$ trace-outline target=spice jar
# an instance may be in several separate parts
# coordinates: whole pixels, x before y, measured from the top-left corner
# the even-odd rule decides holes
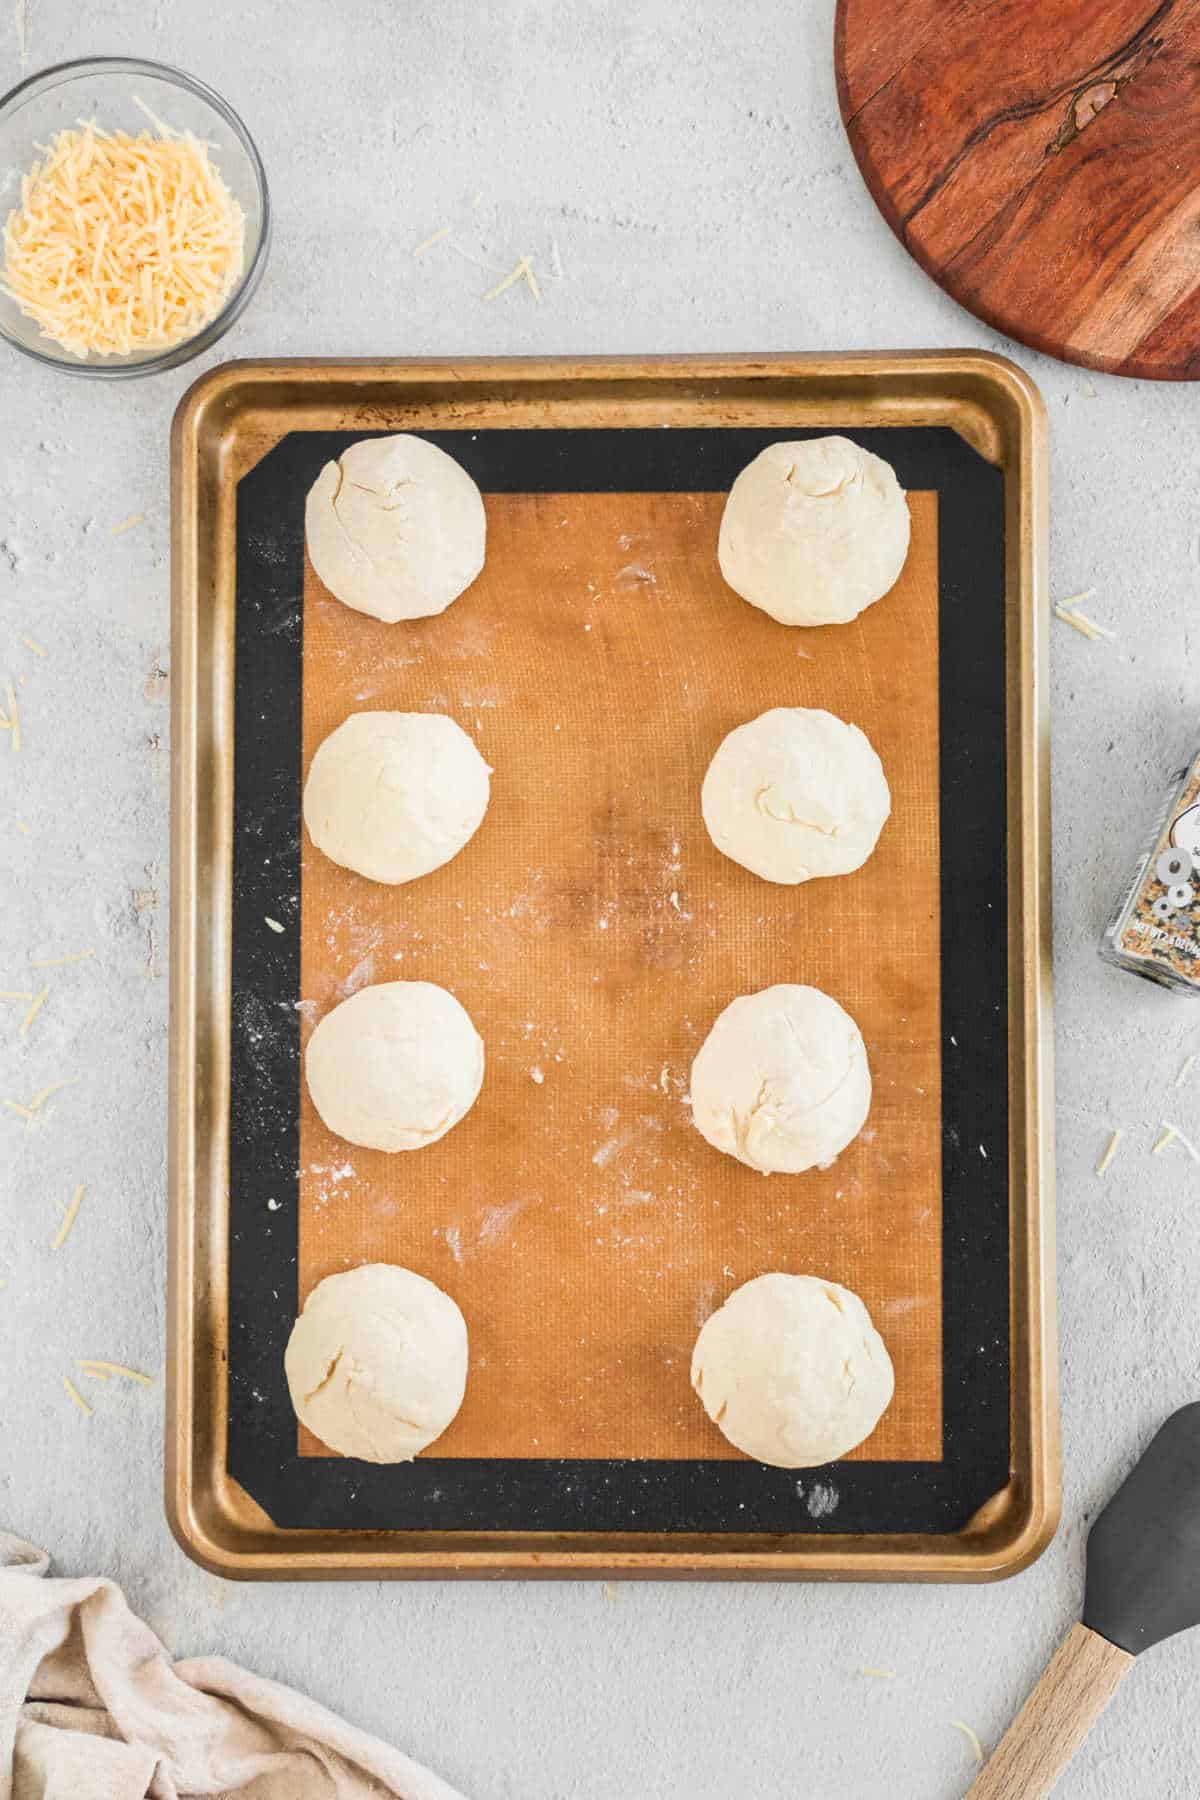
[[[1102,937],[1100,953],[1106,961],[1180,993],[1200,994],[1200,753],[1187,768],[1177,773],[1131,880]]]

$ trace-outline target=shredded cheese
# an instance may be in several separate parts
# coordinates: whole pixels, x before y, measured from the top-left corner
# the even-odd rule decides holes
[[[450,235],[451,227],[447,226],[437,230],[415,247],[413,253],[414,257],[420,257],[430,249]]]
[[[1091,622],[1082,615],[1071,609],[1056,605],[1054,609],[1056,617],[1072,626],[1084,636],[1094,641],[1098,639],[1100,634]]]
[[[53,1094],[68,1086],[76,1084],[76,1078],[71,1078],[45,1086],[36,1093],[29,1103],[29,1110],[35,1114]]]
[[[30,826],[23,820],[18,818],[16,821],[17,829],[24,835],[29,835],[31,830]]]
[[[1174,1126],[1167,1121],[1161,1121],[1164,1133],[1168,1135],[1166,1141],[1178,1141],[1188,1153],[1194,1162],[1200,1162],[1200,1151],[1178,1127]]]
[[[26,1035],[49,996],[50,990],[48,986],[44,986],[34,998],[18,1029],[20,1035]]]
[[[63,1217],[50,1246],[52,1250],[57,1251],[64,1245],[72,1229],[85,1193],[84,1185],[80,1184],[76,1189],[69,1204],[63,1210]]]
[[[27,635],[23,635],[21,639],[22,645],[41,658],[45,658],[48,654],[47,649],[37,641]]]
[[[1187,1057],[1180,1069],[1173,1084],[1176,1089],[1180,1088],[1187,1079],[1197,1059],[1194,1054]]]
[[[1101,1177],[1106,1173],[1115,1156],[1123,1134],[1122,1129],[1118,1128],[1113,1131],[1103,1152],[1095,1167],[1095,1175]]]
[[[1097,623],[1081,610],[1082,604],[1094,597],[1096,589],[1088,588],[1055,605],[1054,610],[1057,617],[1091,639],[1113,639],[1116,633]]]
[[[1179,1135],[1173,1127],[1166,1126],[1163,1130],[1161,1135],[1152,1148],[1151,1155],[1158,1155]]]
[[[53,1094],[70,1085],[75,1085],[75,1078],[50,1084],[39,1090],[27,1104],[10,1099],[3,1100],[3,1105],[29,1120],[33,1119],[41,1108]]]
[[[858,1673],[863,1676],[887,1680],[896,1679],[896,1672],[889,1668],[866,1665],[860,1665]]]
[[[490,302],[520,282],[525,282],[535,299],[540,300],[541,294],[532,267],[531,258],[527,255],[520,258],[513,269],[498,283],[483,296],[484,302]]]
[[[14,752],[19,752],[21,748],[21,729],[19,712],[15,690],[10,680],[6,685],[7,714],[0,714],[0,728],[9,730],[11,734],[11,744]]]
[[[978,1735],[971,1726],[960,1720],[955,1719],[949,1722],[952,1727],[962,1733],[970,1744],[973,1750],[977,1765],[983,1765],[985,1758],[982,1744]]]
[[[56,958],[38,959],[30,958],[31,967],[39,969],[57,967],[89,959],[95,955],[95,947],[90,947],[79,952],[69,953]]]
[[[285,929],[284,925],[270,916],[264,916],[264,921],[271,930],[277,933],[283,933]]]
[[[107,133],[92,120],[59,132],[22,182],[21,204],[9,214],[4,230],[3,289],[53,342],[75,357],[143,354],[172,347],[195,335],[222,309],[243,268],[245,216],[209,157],[209,146],[188,133],[177,133],[154,120],[155,131]]]
[[[20,1001],[27,1002],[31,1001],[36,997],[32,991],[0,990],[0,1000]]]
[[[62,1380],[66,1392],[77,1407],[88,1417],[92,1416],[94,1410],[85,1399],[68,1376],[63,1375]]]
[[[80,1359],[77,1363],[77,1367],[89,1375],[105,1380],[111,1375],[121,1376],[148,1387],[155,1385],[154,1378],[140,1371],[118,1363],[97,1359]]]
[[[110,535],[119,536],[144,523],[145,516],[142,512],[131,516],[110,528]]]

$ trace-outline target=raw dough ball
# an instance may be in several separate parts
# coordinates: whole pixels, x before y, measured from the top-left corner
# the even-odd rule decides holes
[[[441,613],[477,577],[484,563],[486,523],[482,499],[475,482],[451,456],[420,437],[401,434],[354,443],[336,461],[325,465],[306,499],[306,541],[312,565],[324,585],[345,604],[389,623]]]
[[[738,594],[784,624],[811,626],[849,621],[892,588],[903,568],[909,546],[910,518],[905,496],[890,465],[842,436],[829,436],[817,440],[771,444],[734,481],[721,522],[718,552],[723,577]]]
[[[733,1000],[718,1017],[692,1065],[690,1093],[694,1124],[709,1143],[758,1171],[795,1173],[830,1165],[860,1131],[870,1109],[871,1083],[863,1039],[855,1022],[833,999],[813,987],[781,984]]]
[[[489,769],[471,739],[451,718],[437,714],[368,711],[353,714],[323,740],[312,759],[303,794],[303,817],[314,844],[335,862],[381,883],[405,883],[442,866],[462,849],[480,825],[489,801]]]
[[[420,1274],[388,1264],[370,1264],[324,1278],[310,1294],[292,1330],[285,1354],[285,1369],[295,1414],[323,1443],[343,1455],[381,1464],[410,1461],[443,1433],[459,1411],[465,1390],[468,1358],[467,1328],[458,1304]]]
[[[464,1117],[477,1098],[483,1078],[484,1046],[467,1012],[449,992],[434,983],[400,981],[369,986],[350,996],[321,1019],[307,1042],[306,1077],[312,1102],[327,1128],[353,1144],[391,1152],[416,1149],[437,1141]]]
[[[786,1468],[818,1466],[844,1455],[870,1435],[893,1397],[894,1377],[891,1359],[859,1296],[838,1284],[811,1276],[769,1272],[738,1287],[701,1328],[693,1353],[691,1381],[709,1416],[736,1448],[764,1463]]]
[[[716,849],[767,881],[792,884],[858,870],[871,853],[890,810],[890,792],[879,757],[862,731],[821,709],[774,708],[729,733],[714,754],[702,786],[701,803],[705,823]]]

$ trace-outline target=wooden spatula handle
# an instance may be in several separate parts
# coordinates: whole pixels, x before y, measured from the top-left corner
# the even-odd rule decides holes
[[[1080,1623],[1075,1625],[1064,1638],[1030,1696],[969,1791],[968,1800],[1040,1800],[1050,1792],[1135,1660],[1131,1655]]]

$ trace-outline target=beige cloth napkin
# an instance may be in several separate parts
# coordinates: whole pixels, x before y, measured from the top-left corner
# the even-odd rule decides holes
[[[400,1752],[361,1732],[292,1690],[256,1676],[219,1657],[199,1657],[172,1664],[162,1643],[129,1609],[120,1590],[109,1580],[47,1578],[47,1555],[15,1537],[0,1532],[0,1800],[191,1800],[202,1795],[234,1800],[462,1800],[455,1790]]]

